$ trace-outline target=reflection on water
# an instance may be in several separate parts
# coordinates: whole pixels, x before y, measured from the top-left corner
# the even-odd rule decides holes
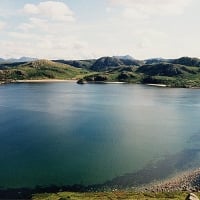
[[[33,187],[37,185],[46,186],[52,184],[60,186],[65,185],[80,184],[87,185],[101,183],[111,180],[108,184],[125,186],[138,184],[166,177],[178,171],[199,165],[198,148],[200,108],[199,104],[200,90],[157,88],[138,85],[79,85],[72,83],[47,83],[35,84],[13,84],[0,87],[0,187]]]

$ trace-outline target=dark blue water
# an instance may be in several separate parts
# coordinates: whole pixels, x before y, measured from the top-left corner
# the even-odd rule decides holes
[[[0,187],[33,187],[37,185],[46,186],[52,184],[60,185],[79,184],[89,184],[102,183],[113,178],[129,173],[133,173],[144,168],[150,163],[189,149],[198,149],[200,142],[200,90],[159,88],[139,85],[117,84],[94,84],[80,85],[73,83],[29,83],[24,84],[12,84],[0,86]],[[179,165],[175,170],[179,171]]]

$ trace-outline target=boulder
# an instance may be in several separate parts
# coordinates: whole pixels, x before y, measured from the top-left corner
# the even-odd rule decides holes
[[[199,199],[195,194],[192,193],[188,194],[188,195],[185,200],[199,200]]]

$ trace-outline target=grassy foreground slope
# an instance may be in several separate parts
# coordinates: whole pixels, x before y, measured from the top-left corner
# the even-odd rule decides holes
[[[188,194],[189,193],[183,192],[165,192],[161,193],[145,192],[147,193],[127,191],[126,190],[124,191],[102,192],[81,193],[64,192],[48,194],[38,194],[34,195],[32,199],[35,200],[84,200],[156,200],[154,199],[161,200],[167,199],[172,200],[185,200],[185,199]],[[199,197],[200,197],[200,193],[194,193]]]
[[[36,60],[38,61],[34,61],[25,63],[19,63],[21,64],[16,63],[16,65],[12,64],[13,65],[5,65],[5,64],[0,66],[0,80],[3,81],[15,80],[36,79],[77,79],[87,74],[88,72],[87,70],[83,69],[79,69],[66,64],[59,63],[47,60]]]

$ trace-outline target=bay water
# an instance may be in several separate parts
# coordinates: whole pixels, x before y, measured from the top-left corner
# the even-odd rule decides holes
[[[89,84],[79,85],[75,83],[21,83],[0,86],[0,187],[8,188],[29,187],[55,185],[68,185],[79,184],[86,185],[103,183],[126,174],[136,174],[149,166],[157,167],[158,175],[166,172],[162,166],[172,161],[173,168],[166,176],[186,169],[190,169],[200,166],[199,152],[200,136],[200,89],[193,89],[161,88],[142,85],[122,84]],[[153,164],[161,161],[165,164],[157,166]],[[145,179],[146,174],[142,177]]]

